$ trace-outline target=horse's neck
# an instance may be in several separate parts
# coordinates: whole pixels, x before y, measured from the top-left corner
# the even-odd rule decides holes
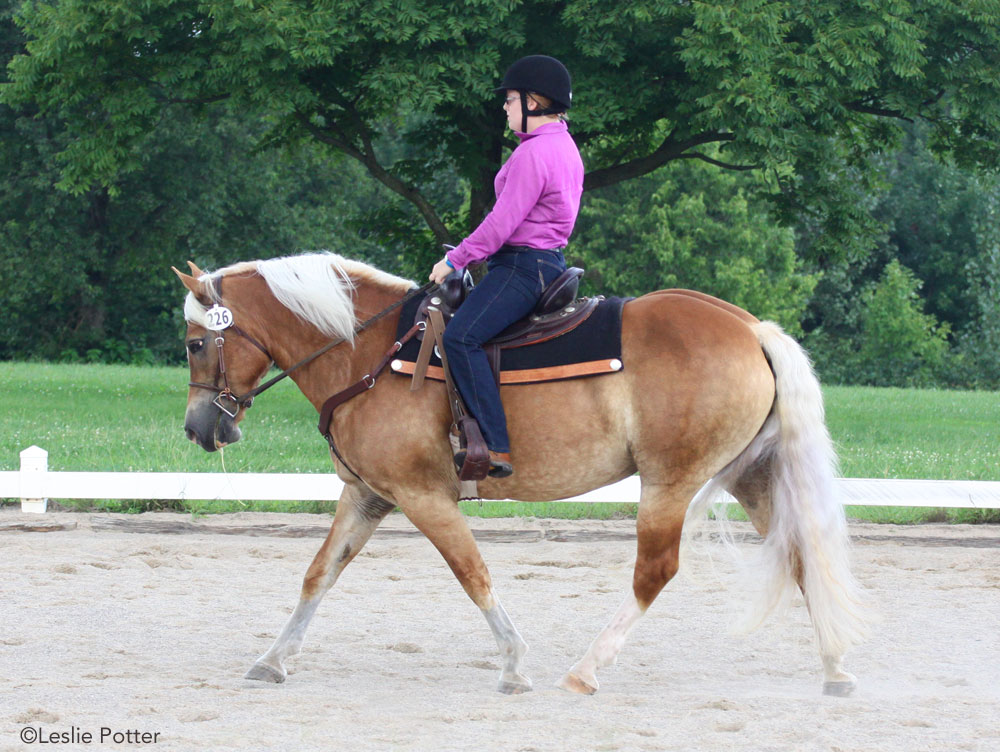
[[[346,342],[337,346],[311,363],[294,372],[290,376],[313,405],[319,409],[329,396],[358,381],[374,367],[394,341],[399,314],[395,311],[357,335],[353,346]],[[284,370],[330,343],[330,339],[316,331],[314,327],[299,320],[288,312],[295,324],[287,324],[286,340],[280,349],[281,355],[274,353],[277,366]],[[386,289],[369,282],[360,282],[355,292],[355,314],[359,323],[379,313],[401,299],[403,293]],[[273,338],[281,338],[281,334],[272,334]]]

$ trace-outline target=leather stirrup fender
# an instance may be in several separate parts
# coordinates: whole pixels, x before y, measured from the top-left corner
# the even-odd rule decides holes
[[[466,451],[465,461],[459,471],[459,479],[463,481],[481,480],[487,477],[490,467],[488,449],[478,424],[474,418],[469,415],[451,377],[442,337],[445,326],[441,311],[431,306],[428,312],[432,336],[424,339],[432,339],[437,346],[444,371],[447,391],[454,422],[460,433],[460,444]]]
[[[430,332],[425,332],[417,358],[414,365],[414,370],[410,387],[410,391],[418,391],[422,386],[426,376],[428,367],[434,348],[437,339],[437,335],[433,328],[436,326],[437,317],[428,316],[427,323]]]

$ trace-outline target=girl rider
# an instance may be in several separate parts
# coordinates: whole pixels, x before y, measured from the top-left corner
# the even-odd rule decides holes
[[[495,178],[496,204],[478,227],[434,266],[429,279],[440,284],[452,271],[486,260],[488,272],[470,293],[445,330],[443,340],[454,382],[470,413],[477,420],[490,452],[490,477],[503,478],[513,474],[506,421],[497,386],[482,344],[531,312],[545,289],[567,266],[561,249],[566,245],[577,218],[583,186],[584,168],[577,148],[568,130],[564,115],[571,105],[571,78],[566,68],[557,59],[540,54],[522,58],[509,67],[498,90],[504,92],[507,123],[520,141]]]

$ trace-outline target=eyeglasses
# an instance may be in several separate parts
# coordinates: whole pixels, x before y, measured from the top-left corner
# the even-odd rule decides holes
[[[512,103],[520,99],[520,95],[516,95],[511,97],[507,97],[504,101],[504,107],[508,107]]]

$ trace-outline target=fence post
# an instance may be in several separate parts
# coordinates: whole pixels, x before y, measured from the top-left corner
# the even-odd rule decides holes
[[[44,495],[44,484],[47,471],[47,451],[34,445],[20,452],[20,484],[21,512],[46,513],[48,500]]]

